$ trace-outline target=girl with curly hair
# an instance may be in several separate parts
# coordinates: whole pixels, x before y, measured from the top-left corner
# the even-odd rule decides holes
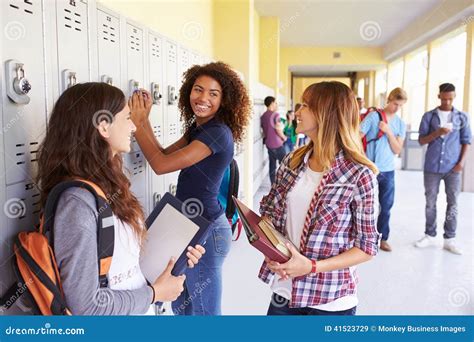
[[[152,104],[150,94],[143,90],[134,94],[129,101],[133,121],[137,127],[135,136],[145,156],[155,173],[159,175],[181,170],[178,180],[176,196],[183,202],[196,203],[202,208],[202,215],[211,222],[212,232],[206,243],[206,253],[199,264],[193,269],[186,272],[185,290],[173,304],[173,313],[181,315],[221,315],[222,265],[230,249],[231,239],[231,230],[223,209],[218,200],[218,194],[223,175],[232,160],[234,152],[234,143],[242,142],[244,130],[249,121],[251,110],[249,97],[242,81],[228,64],[217,62],[200,66],[196,65],[184,72],[184,81],[180,91],[179,106],[185,129],[183,137],[169,147],[163,147],[154,136],[151,124],[148,119]]]

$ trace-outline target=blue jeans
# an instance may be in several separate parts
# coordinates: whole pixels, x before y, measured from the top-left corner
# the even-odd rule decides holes
[[[444,238],[454,238],[456,234],[458,208],[457,207],[457,198],[460,192],[461,186],[461,173],[451,171],[447,173],[436,173],[424,172],[424,182],[426,203],[425,212],[426,219],[425,234],[433,237],[436,236],[436,219],[437,213],[436,204],[441,180],[444,181],[447,203],[446,215],[444,225]]]
[[[290,153],[294,148],[294,144],[289,136],[287,139],[284,143],[285,153],[286,154]]]
[[[351,316],[356,314],[356,307],[347,310],[339,311],[326,311],[312,308],[308,307],[298,308],[289,308],[289,300],[274,293],[268,310],[267,315],[271,316],[276,315],[346,315]]]
[[[221,315],[222,277],[222,266],[226,256],[228,255],[231,246],[232,236],[231,229],[225,214],[223,214],[211,223],[211,231],[205,245],[206,252],[195,267],[187,270],[184,290],[177,300],[172,303],[172,308],[175,315]]]
[[[281,162],[285,155],[285,147],[282,145],[281,147],[273,149],[267,148],[268,149],[269,161],[269,175],[271,183],[272,185],[275,180],[276,172],[276,163],[277,159],[280,163]]]
[[[395,187],[394,180],[394,171],[389,171],[387,172],[380,172],[378,176],[377,175],[379,194],[379,199],[380,211],[378,217],[377,226],[378,232],[382,234],[381,240],[387,241],[389,237],[390,229],[389,223],[390,219],[390,212],[394,202]]]

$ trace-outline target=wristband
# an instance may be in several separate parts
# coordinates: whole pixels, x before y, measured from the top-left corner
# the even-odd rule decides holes
[[[317,272],[316,260],[312,259],[311,258],[311,262],[312,266],[310,274],[313,275],[315,275]]]

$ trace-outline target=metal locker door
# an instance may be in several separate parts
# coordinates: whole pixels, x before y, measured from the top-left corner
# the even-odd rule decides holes
[[[121,54],[120,23],[120,19],[118,16],[108,12],[105,9],[97,8],[97,48],[98,52],[97,56],[98,68],[98,81],[107,83],[118,87],[122,84],[121,79]]]
[[[126,70],[124,79],[123,88],[127,97],[132,95],[135,90],[144,87],[144,80],[145,76],[144,65],[144,30],[136,25],[126,21],[125,37],[126,41]],[[124,156],[124,165],[130,172],[131,189],[142,205],[146,213],[148,212],[147,190],[147,176],[146,169],[147,165],[145,159],[135,138],[132,136],[131,148],[131,152]]]
[[[165,83],[167,88],[166,97],[166,104],[165,113],[167,125],[167,133],[165,136],[165,144],[167,147],[179,139],[179,117],[177,105],[178,95],[179,91],[178,86],[178,49],[176,44],[168,40],[165,40],[165,61],[164,65],[165,71]],[[178,172],[175,172],[165,175],[165,190],[175,194],[177,185]]]
[[[88,35],[88,5],[86,1],[82,0],[77,0],[63,1],[57,0],[56,5],[57,48],[59,92],[60,94],[70,87],[77,83],[81,83],[90,81],[89,36]]]
[[[184,79],[183,74],[189,69],[191,62],[190,58],[191,58],[190,52],[185,48],[181,46],[179,47],[178,60],[178,83],[181,88]],[[184,123],[181,119],[180,115],[178,115],[178,127],[179,137],[181,137],[184,133]]]
[[[38,223],[38,217],[40,210],[40,195],[36,185],[32,182],[22,182],[8,186],[6,190],[6,196],[7,200],[4,204],[3,211],[6,217],[6,234],[2,233],[2,238],[4,237],[6,241],[2,241],[2,247],[0,252],[1,258],[0,266],[2,278],[0,294],[4,293],[6,289],[4,287],[8,287],[12,285],[15,279],[13,270],[11,266],[13,261],[13,242],[15,237],[19,231],[34,230],[35,224]],[[30,314],[29,308],[25,307],[21,300],[15,303],[7,313],[11,315],[23,312]],[[29,284],[26,278],[24,283]]]
[[[12,237],[22,230],[32,229],[38,217],[36,210],[32,210],[31,192],[34,187],[31,180],[36,173],[37,165],[37,151],[46,129],[46,104],[44,44],[43,6],[41,1],[6,0],[1,2],[0,9],[2,33],[0,78],[1,86],[2,140],[0,144],[2,148],[1,190],[3,209],[0,213],[0,222],[2,226],[0,230],[0,272],[1,276],[0,287],[0,295],[13,283],[12,268]],[[16,313],[12,310],[8,312]]]
[[[191,56],[191,61],[190,66],[199,65],[203,64],[201,63],[201,59],[200,55],[196,53],[193,53],[191,54],[192,58]]]
[[[164,87],[163,78],[163,40],[160,36],[150,33],[148,36],[149,84],[149,90],[152,94],[153,104],[150,116],[150,120],[154,134],[158,141],[163,145],[164,143],[164,132],[165,128],[164,115],[164,106],[163,91]],[[151,202],[153,209],[161,198],[164,193],[164,176],[157,176],[151,168],[149,168],[151,196]]]

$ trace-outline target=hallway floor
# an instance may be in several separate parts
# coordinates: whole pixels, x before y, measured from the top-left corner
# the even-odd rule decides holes
[[[413,246],[414,242],[424,235],[424,193],[422,172],[406,171],[396,171],[396,193],[395,204],[392,211],[390,244],[394,250],[389,253],[381,251],[374,259],[358,267],[359,283],[359,295],[358,315],[474,315],[474,274],[473,249],[474,242],[473,229],[474,193],[461,193],[459,200],[459,212],[457,240],[464,254],[460,256],[452,254],[442,249],[442,229],[446,205],[443,185],[441,186],[438,201],[438,233],[439,247],[420,249]],[[268,286],[256,278],[264,256],[251,246],[244,235],[239,240],[233,243],[231,251],[224,265],[223,286],[223,315],[265,315],[270,301],[271,292]],[[258,204],[262,196],[269,192],[270,185],[267,177],[254,198],[254,209],[258,212]]]

